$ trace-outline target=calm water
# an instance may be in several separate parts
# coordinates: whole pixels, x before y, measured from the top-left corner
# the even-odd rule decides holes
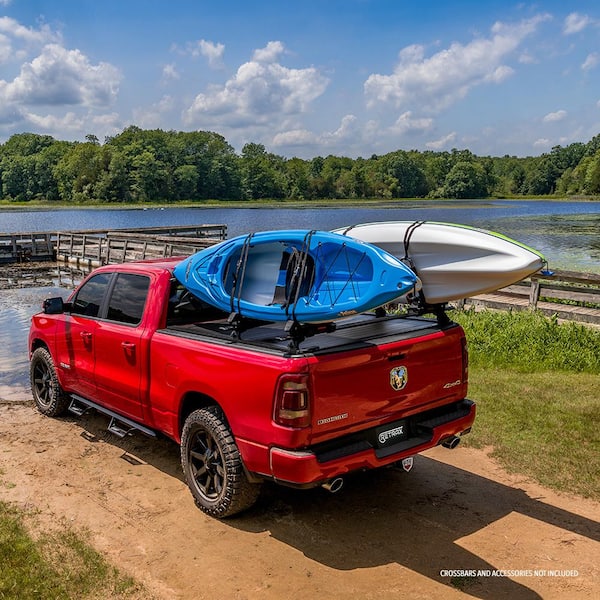
[[[229,237],[253,231],[288,228],[332,229],[358,223],[389,220],[431,220],[460,223],[497,231],[531,246],[546,255],[550,268],[583,271],[600,272],[600,202],[490,201],[426,201],[403,204],[401,208],[234,208],[96,209],[41,211],[0,211],[0,232],[47,231],[86,229],[114,229],[162,225],[227,224]],[[0,291],[0,330],[2,334],[0,348],[0,399],[20,400],[30,398],[28,379],[27,335],[30,316],[38,311],[43,298],[54,295],[66,296],[75,283],[73,279],[55,276],[48,279],[28,281],[9,280],[10,289]],[[0,278],[6,275],[6,267],[0,266]]]

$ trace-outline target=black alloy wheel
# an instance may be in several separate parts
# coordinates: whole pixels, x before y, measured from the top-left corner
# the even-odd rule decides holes
[[[32,355],[30,365],[30,381],[33,397],[37,408],[42,414],[53,417],[63,414],[69,406],[70,398],[62,389],[58,380],[53,360],[48,350],[44,347],[40,347],[35,350]]]
[[[260,491],[260,485],[249,482],[245,474],[238,448],[221,410],[216,406],[210,406],[191,413],[186,420],[183,428],[181,444],[181,457],[183,472],[196,504],[202,511],[214,517],[222,518],[241,512],[255,503]]]

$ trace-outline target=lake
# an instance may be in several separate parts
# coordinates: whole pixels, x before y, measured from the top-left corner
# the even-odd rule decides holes
[[[0,232],[77,230],[82,229],[115,229],[166,225],[227,224],[229,238],[252,231],[288,228],[329,229],[367,222],[393,220],[429,220],[458,223],[494,230],[535,248],[547,257],[550,267],[570,270],[600,272],[600,202],[475,200],[471,201],[432,201],[401,202],[397,208],[358,207],[314,208],[308,204],[303,208],[280,207],[264,208],[178,208],[150,209],[138,208],[116,209],[112,208],[43,210],[0,210]]]
[[[288,228],[332,229],[358,223],[391,220],[430,220],[460,223],[500,232],[542,252],[548,260],[550,268],[567,270],[600,272],[600,202],[530,201],[424,201],[405,203],[396,208],[355,207],[325,208],[304,207],[241,208],[87,209],[34,210],[0,210],[0,232],[79,230],[84,229],[113,229],[170,225],[227,224],[229,237],[253,231]],[[0,400],[25,400],[31,397],[28,380],[27,334],[30,316],[39,310],[43,298],[54,295],[66,296],[73,280],[59,281],[57,276],[47,281],[33,282],[16,281],[0,292],[0,328],[3,342],[0,346]],[[0,265],[0,277],[6,268]]]

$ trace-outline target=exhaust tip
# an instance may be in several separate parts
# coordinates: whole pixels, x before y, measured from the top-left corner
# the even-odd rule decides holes
[[[461,440],[460,437],[456,436],[451,436],[446,438],[445,438],[441,441],[441,445],[446,448],[449,449],[454,449],[459,445]]]
[[[339,477],[331,480],[321,485],[323,488],[333,494],[339,491],[343,487],[344,483],[343,478]]]

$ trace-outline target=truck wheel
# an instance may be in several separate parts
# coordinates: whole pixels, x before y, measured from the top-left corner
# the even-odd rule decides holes
[[[183,427],[181,443],[181,459],[184,475],[197,506],[208,515],[219,518],[231,516],[248,508],[256,502],[260,491],[260,485],[249,482],[244,472],[242,461],[232,433],[227,425],[222,411],[216,405],[192,412],[187,418]]]
[[[46,348],[40,347],[33,352],[30,364],[30,380],[33,397],[38,410],[43,414],[52,417],[59,416],[65,412],[68,407],[70,402],[70,398],[61,388],[58,380],[53,360],[50,354]]]

